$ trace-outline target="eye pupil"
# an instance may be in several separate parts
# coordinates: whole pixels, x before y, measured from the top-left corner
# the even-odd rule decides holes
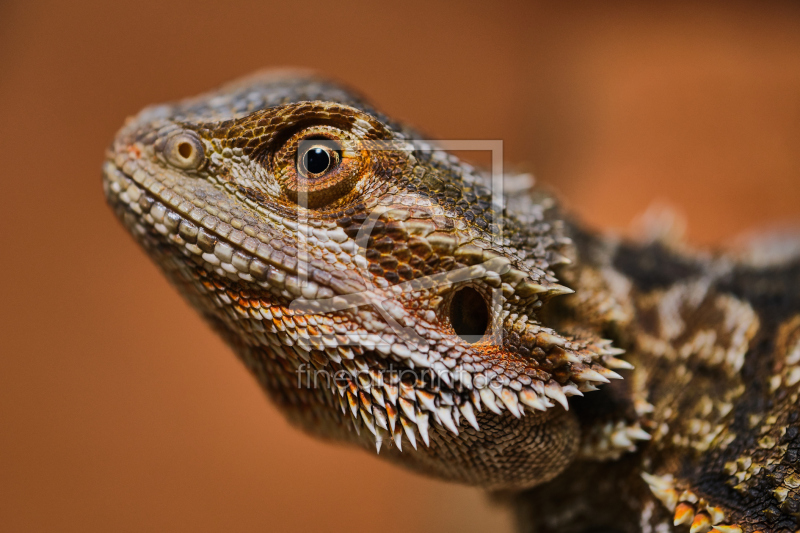
[[[320,174],[326,171],[331,165],[331,155],[323,148],[319,147],[315,147],[306,152],[305,159],[305,166],[308,172],[312,174]]]
[[[186,142],[178,144],[178,151],[180,155],[184,158],[188,159],[192,155],[193,149],[190,143]]]
[[[450,322],[456,334],[467,342],[473,343],[479,341],[487,331],[489,324],[489,308],[484,298],[476,289],[469,287],[464,287],[454,294],[450,306]]]

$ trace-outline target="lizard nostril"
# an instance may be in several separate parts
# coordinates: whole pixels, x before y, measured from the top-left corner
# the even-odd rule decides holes
[[[162,149],[167,162],[171,165],[178,168],[187,170],[200,168],[205,158],[203,145],[199,138],[192,132],[184,131],[173,135],[167,139]]]
[[[489,308],[483,295],[472,287],[464,287],[454,294],[450,303],[449,314],[451,326],[457,335],[468,342],[474,343],[480,340],[487,331],[489,323]]]

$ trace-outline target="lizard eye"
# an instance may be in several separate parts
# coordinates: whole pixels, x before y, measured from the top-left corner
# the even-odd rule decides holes
[[[316,140],[309,140],[301,142],[298,150],[297,165],[297,171],[307,179],[312,179],[319,178],[327,172],[335,170],[341,159],[341,152],[333,141],[321,139]]]
[[[175,167],[186,170],[191,169],[197,169],[201,165],[205,158],[203,145],[199,138],[192,132],[186,131],[172,135],[168,138],[163,150],[164,156],[169,164]]]
[[[286,198],[290,201],[307,208],[316,209],[327,207],[348,194],[363,175],[369,160],[368,152],[361,148],[359,140],[349,133],[334,126],[320,125],[306,128],[293,136],[276,152],[270,156],[271,166],[275,173],[276,178]]]

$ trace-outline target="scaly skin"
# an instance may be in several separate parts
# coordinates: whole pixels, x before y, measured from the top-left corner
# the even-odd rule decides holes
[[[687,253],[669,242],[626,243],[592,234],[565,216],[550,195],[534,188],[524,176],[507,177],[504,196],[491,193],[489,176],[420,140],[418,134],[375,111],[356,94],[311,75],[258,74],[194,99],[146,109],[126,123],[110,147],[104,169],[105,194],[119,218],[180,291],[233,348],[290,421],[312,434],[360,445],[420,472],[489,489],[514,503],[522,530],[572,532],[595,530],[650,531],[796,531],[800,507],[798,384],[800,380],[800,264],[798,256],[756,261]]]

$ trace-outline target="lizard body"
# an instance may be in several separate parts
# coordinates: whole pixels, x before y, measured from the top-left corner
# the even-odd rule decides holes
[[[514,503],[521,529],[535,531],[621,531],[762,532],[797,531],[800,506],[798,383],[800,378],[800,256],[757,261],[693,253],[665,240],[633,243],[600,236],[583,228],[562,211],[553,197],[520,177],[508,177],[505,196],[492,193],[490,176],[423,141],[413,130],[382,115],[355,93],[311,75],[258,74],[189,100],[148,108],[127,122],[112,143],[103,169],[105,194],[117,216],[191,304],[233,348],[288,419],[309,433],[375,450],[395,462],[430,475],[491,490]]]

